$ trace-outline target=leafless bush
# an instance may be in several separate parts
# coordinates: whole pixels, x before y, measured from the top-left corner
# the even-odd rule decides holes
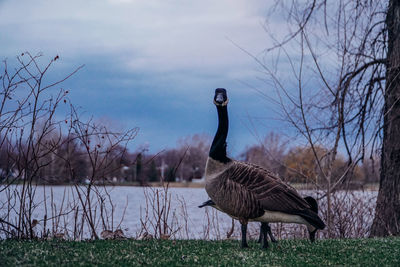
[[[190,218],[188,211],[187,206],[185,199],[181,196],[177,196],[177,199],[179,203],[179,209],[178,213],[180,218],[181,218],[181,231],[179,231],[180,235],[179,236],[180,239],[184,238],[189,239],[191,238],[189,227],[189,221],[191,221]]]
[[[55,82],[47,82],[46,73],[59,58],[55,57],[42,67],[40,54],[33,56],[29,53],[24,53],[17,57],[17,65],[11,72],[5,60],[0,75],[1,86],[0,101],[0,149],[2,156],[0,163],[3,182],[0,186],[0,238],[37,238],[58,237],[80,239],[85,237],[85,230],[89,229],[91,238],[98,239],[99,221],[103,228],[114,228],[114,206],[108,193],[99,189],[113,172],[119,170],[121,161],[125,154],[127,144],[136,136],[137,128],[120,133],[111,131],[90,119],[84,122],[68,98],[69,90],[55,89],[84,66],[79,67],[62,79]],[[37,195],[37,191],[42,185],[62,180],[72,182],[74,186],[74,192],[65,192],[60,202],[55,201],[52,189],[48,192],[43,185],[43,196]],[[35,218],[34,213],[40,209],[44,209],[43,218]],[[87,185],[80,185],[85,181]],[[111,208],[110,213],[106,207]]]
[[[169,183],[162,183],[162,187],[158,188],[148,187],[143,187],[146,204],[145,207],[140,207],[140,218],[141,228],[137,234],[138,238],[150,237],[158,239],[165,239],[176,238],[178,234],[182,237],[189,238],[188,217],[186,203],[183,197],[179,197],[176,199],[178,206],[171,206],[172,196],[171,192],[169,192]]]
[[[333,217],[331,233],[328,233],[327,229],[317,232],[317,238],[362,238],[368,236],[372,224],[376,200],[376,195],[366,192],[345,190],[332,193],[332,201],[331,205]],[[308,238],[308,233],[307,228],[301,225],[277,223],[270,225],[275,236],[280,239]],[[328,215],[326,198],[322,198],[319,203],[319,211],[325,221]]]
[[[220,221],[219,216],[220,212],[213,208],[211,208],[205,207],[205,211],[206,225],[203,226],[203,233],[202,238],[207,240],[212,239],[209,237],[213,237],[217,240],[220,240],[222,237],[220,227]]]
[[[355,238],[368,237],[374,216],[376,201],[376,195],[367,194],[360,194],[360,191],[352,191],[349,190],[345,191],[339,191],[332,194],[333,232],[332,230],[333,238]],[[327,216],[326,203],[322,203],[321,212],[324,218]],[[327,237],[326,232],[320,233],[325,237]]]

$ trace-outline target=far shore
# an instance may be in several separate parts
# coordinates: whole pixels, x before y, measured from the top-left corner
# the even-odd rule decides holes
[[[164,186],[167,186],[171,188],[204,188],[205,185],[204,182],[172,182],[166,183],[165,181]],[[123,183],[116,183],[96,184],[94,185],[117,186],[123,186],[142,187],[146,186],[153,187],[162,187],[164,183],[160,182],[150,182],[143,185],[137,182],[125,182]],[[348,189],[352,190],[379,191],[379,183],[368,183],[368,184],[353,186],[348,187]],[[315,188],[314,184],[298,183],[290,183],[291,186],[298,190],[314,190]],[[75,184],[65,183],[40,184],[40,183],[36,185],[59,186],[71,186]],[[5,183],[0,183],[0,185],[5,185]],[[15,184],[21,184],[20,182]],[[346,189],[345,187],[340,189]],[[83,185],[85,184],[80,184]]]

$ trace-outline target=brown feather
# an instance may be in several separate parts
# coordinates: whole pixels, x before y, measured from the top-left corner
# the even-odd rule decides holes
[[[303,210],[311,208],[309,204],[299,195],[295,189],[285,183],[271,172],[259,166],[242,162],[234,161],[224,171],[206,185],[206,190],[212,200],[225,212],[232,216],[239,218],[252,219],[261,216],[265,210],[282,212],[291,214],[295,214]]]

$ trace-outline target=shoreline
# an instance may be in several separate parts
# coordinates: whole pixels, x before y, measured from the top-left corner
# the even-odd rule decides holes
[[[163,187],[163,182],[150,182],[145,185],[141,185],[137,182],[129,182],[127,183],[108,183],[102,184],[98,183],[94,183],[94,185],[101,186],[111,186],[132,187]],[[169,188],[204,188],[206,183],[194,182],[168,182],[170,183],[164,183],[164,187],[167,184]],[[348,190],[355,191],[353,190],[374,191],[379,191],[379,183],[371,183],[360,186],[354,187],[349,187]],[[315,187],[311,184],[292,183],[294,184],[288,184],[298,190],[315,190]],[[41,183],[35,184],[34,185],[39,186],[73,186],[76,184],[64,183],[50,184]],[[10,185],[20,185],[23,183],[14,183]],[[346,190],[345,188],[341,188],[336,191]],[[0,183],[0,186],[6,185],[6,183]],[[85,184],[77,184],[80,185],[87,185]]]

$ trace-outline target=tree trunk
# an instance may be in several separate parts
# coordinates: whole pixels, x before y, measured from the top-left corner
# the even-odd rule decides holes
[[[400,0],[390,0],[386,20],[388,32],[388,44],[385,97],[383,135],[383,142],[381,158],[381,163],[380,186],[378,196],[375,216],[371,230],[371,236],[377,236],[400,235],[400,66]]]

